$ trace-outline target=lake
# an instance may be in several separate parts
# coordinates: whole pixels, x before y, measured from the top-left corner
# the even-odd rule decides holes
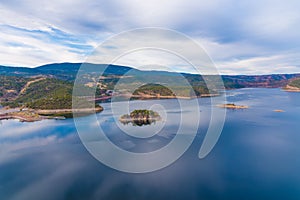
[[[18,200],[37,199],[49,200],[56,199],[96,199],[119,200],[180,199],[217,200],[221,199],[242,200],[255,200],[260,199],[285,200],[300,199],[300,133],[299,129],[300,115],[300,93],[290,93],[275,89],[241,89],[227,91],[227,102],[250,106],[247,110],[227,110],[226,119],[222,133],[217,143],[211,152],[203,159],[199,159],[198,154],[210,120],[210,98],[198,98],[201,116],[196,136],[192,144],[178,160],[169,166],[153,172],[138,174],[121,172],[106,166],[93,157],[86,149],[79,138],[73,119],[61,120],[47,120],[31,123],[22,123],[15,120],[9,120],[1,121],[0,146],[0,199],[14,199]],[[116,117],[124,113],[124,102],[115,102],[112,108],[110,103],[101,104],[104,108],[103,112],[97,114],[98,124],[92,124],[92,116],[80,118],[86,125],[86,135],[92,134],[93,127],[100,125],[110,140],[116,145],[125,150],[137,153],[143,153],[158,150],[171,142],[180,126],[181,115],[191,123],[181,124],[187,132],[193,130],[195,109],[189,104],[189,100],[182,100],[187,104],[182,110],[175,98],[166,100],[154,100],[134,101],[130,102],[130,109],[143,108],[162,109],[161,115],[166,119],[150,125],[139,127],[121,124]],[[277,109],[284,110],[284,112],[273,112]],[[113,157],[117,162],[119,157]]]

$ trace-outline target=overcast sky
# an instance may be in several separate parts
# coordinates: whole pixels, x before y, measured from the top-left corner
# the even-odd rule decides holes
[[[176,30],[192,38],[204,48],[222,74],[259,74],[300,72],[300,0],[274,0],[210,0],[153,0],[149,1],[133,0],[123,0],[119,1],[113,0],[50,0],[15,0],[5,1],[1,0],[0,5],[0,65],[32,67],[48,63],[59,62],[83,62],[101,42],[118,33],[135,28],[150,27],[159,27]],[[189,72],[188,68],[178,65],[175,70]],[[139,60],[143,56],[136,54],[135,59]],[[133,67],[139,68],[139,64]]]

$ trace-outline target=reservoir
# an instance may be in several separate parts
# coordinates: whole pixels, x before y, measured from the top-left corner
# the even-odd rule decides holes
[[[92,116],[82,117],[80,120],[86,123],[86,134],[91,134],[100,126],[112,143],[125,150],[137,153],[144,153],[158,150],[169,144],[175,136],[180,126],[187,132],[191,131],[193,126],[197,125],[196,135],[191,145],[180,158],[170,165],[154,172],[137,174],[120,172],[103,164],[93,157],[81,142],[73,119],[59,120],[46,120],[30,123],[22,123],[16,120],[2,120],[0,126],[0,199],[10,200],[45,199],[65,199],[80,200],[85,199],[130,200],[135,199],[156,200],[174,199],[221,200],[225,199],[236,200],[255,200],[260,199],[285,200],[300,199],[300,133],[299,129],[300,115],[300,93],[290,93],[277,89],[240,89],[226,91],[227,103],[250,106],[246,109],[227,109],[224,126],[219,139],[212,151],[204,159],[199,159],[198,154],[211,119],[211,107],[210,98],[198,98],[199,107],[195,108],[189,104],[189,100],[184,100],[184,108],[180,105],[176,99],[132,101],[128,105],[129,110],[140,109],[150,109],[160,111],[163,120],[144,126],[137,126],[125,125],[118,121],[118,117],[129,112],[122,112],[126,102],[103,103],[104,111],[96,114],[98,124],[93,123]],[[200,112],[200,122],[194,122],[195,111]],[[179,124],[183,116],[190,123]],[[217,107],[214,109],[226,109]]]

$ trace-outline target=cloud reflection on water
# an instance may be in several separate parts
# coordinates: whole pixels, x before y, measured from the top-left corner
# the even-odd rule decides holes
[[[212,200],[223,199],[274,199],[297,199],[300,195],[300,176],[299,171],[300,137],[298,133],[299,107],[294,105],[288,106],[288,98],[273,99],[271,106],[269,99],[280,94],[281,90],[270,90],[256,89],[254,97],[243,99],[250,102],[254,98],[260,99],[261,104],[246,111],[228,112],[227,119],[221,138],[213,151],[204,160],[199,160],[197,156],[205,131],[205,125],[209,111],[203,103],[201,126],[193,144],[183,156],[171,166],[153,173],[141,174],[127,174],[118,172],[103,165],[93,158],[80,142],[72,120],[58,121],[47,120],[35,123],[20,123],[16,121],[5,121],[1,127],[0,140],[0,199],[33,199],[73,199],[110,199],[208,199]],[[138,141],[130,139],[126,136],[118,137],[118,130],[110,126],[109,115],[102,115],[97,116],[102,119],[110,135],[125,148],[132,149],[138,148],[145,149],[167,142],[173,131],[151,139],[139,145]],[[273,113],[272,108],[281,105],[287,105],[285,113]],[[97,128],[97,124],[87,124],[87,130]],[[244,90],[239,90],[239,93],[250,93],[254,95],[254,91]],[[23,129],[25,135],[21,134]]]

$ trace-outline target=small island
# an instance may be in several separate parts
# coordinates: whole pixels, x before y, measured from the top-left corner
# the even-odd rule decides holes
[[[277,109],[272,111],[276,112],[284,112],[286,111],[279,109]]]
[[[248,106],[244,105],[237,105],[233,103],[226,103],[228,104],[224,104],[218,105],[218,107],[232,109],[245,109],[250,108]]]
[[[120,122],[124,124],[126,124],[130,123],[135,126],[140,126],[153,124],[151,123],[155,122],[161,120],[161,119],[160,115],[156,112],[151,110],[147,110],[145,109],[143,110],[135,110],[133,111],[129,114],[122,115],[119,119]]]

